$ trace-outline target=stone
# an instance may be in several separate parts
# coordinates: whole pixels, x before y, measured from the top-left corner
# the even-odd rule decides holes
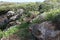
[[[24,9],[18,9],[17,12],[18,14],[22,15],[24,11]]]
[[[16,13],[13,11],[8,11],[7,14],[7,16],[12,16]]]
[[[31,27],[28,28],[31,30],[32,35],[34,35],[38,40],[41,40],[42,39],[42,40],[58,40],[58,39],[60,40],[60,37],[59,38],[56,38],[57,37],[60,36],[60,30],[55,30],[55,28],[56,26],[53,25],[52,22],[49,21],[48,22],[47,21],[40,24],[34,24]],[[57,36],[57,35],[59,35]],[[56,38],[56,39],[55,38]]]

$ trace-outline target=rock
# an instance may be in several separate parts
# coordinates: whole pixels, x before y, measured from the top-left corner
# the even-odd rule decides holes
[[[18,19],[18,15],[15,15],[9,18],[11,19],[8,20],[14,20]]]
[[[7,16],[14,15],[16,13],[13,11],[8,11],[7,14]]]
[[[0,19],[0,28],[1,30],[5,29],[7,24],[8,24],[9,21],[5,15],[2,16],[1,14]]]
[[[14,11],[9,11],[5,14],[0,16],[0,29],[5,30],[3,29],[9,28],[9,27],[14,25],[21,24],[21,22],[17,21],[21,16],[23,14],[24,10],[22,9],[17,9],[19,10],[15,13]],[[17,14],[16,15],[16,13],[17,13]]]
[[[27,17],[25,17],[24,19],[23,17],[23,21],[28,22],[30,22],[31,18]]]
[[[6,28],[8,28],[12,26],[19,25],[22,23],[17,20],[15,21],[9,22],[9,23]]]
[[[22,14],[23,14],[24,10],[22,9],[18,9],[16,13],[12,11],[8,11],[7,16],[11,16],[9,18],[10,22],[11,20],[15,20],[19,19]]]
[[[14,25],[21,24],[19,21],[17,21],[23,13],[25,11],[22,9],[18,9],[17,14],[13,11],[9,11],[5,14],[4,15],[0,15],[0,29],[5,30],[3,29],[9,28],[9,27]]]
[[[22,15],[24,11],[24,9],[18,9],[17,12],[18,14]]]
[[[8,19],[14,15],[15,15],[15,12],[13,11],[8,11],[7,14],[6,14]]]
[[[58,36],[60,36],[60,30],[55,30],[55,28],[56,26],[53,25],[52,22],[50,22],[49,21],[48,22],[47,21],[40,24],[33,24],[31,27],[28,28],[29,28],[33,36],[34,35],[34,37],[36,37],[38,40],[60,40],[60,37],[58,37]],[[56,37],[58,37],[57,39]],[[57,36],[57,35],[59,35]]]

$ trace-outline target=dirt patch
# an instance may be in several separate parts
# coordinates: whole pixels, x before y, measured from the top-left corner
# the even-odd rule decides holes
[[[10,37],[4,37],[0,40],[20,40],[20,37],[15,34],[12,35],[8,36]]]

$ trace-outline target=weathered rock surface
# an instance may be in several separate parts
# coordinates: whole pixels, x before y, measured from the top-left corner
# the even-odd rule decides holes
[[[23,9],[19,9],[16,13],[13,11],[8,11],[6,14],[0,15],[0,29],[2,29],[2,30],[6,28],[7,26],[7,29],[10,25],[11,26],[18,24],[22,24],[17,20],[20,18],[24,11]]]
[[[37,40],[60,40],[60,30],[55,30],[56,25],[55,27],[51,22],[46,22],[48,21],[44,22],[40,24],[35,24],[28,28],[31,30],[32,36],[33,34],[35,38],[36,36]]]

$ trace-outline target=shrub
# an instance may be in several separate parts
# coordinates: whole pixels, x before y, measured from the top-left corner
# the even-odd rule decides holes
[[[60,15],[60,9],[54,9],[48,12],[45,12],[40,15],[40,17],[35,18],[33,21],[33,23],[37,23],[45,21],[53,21],[51,22],[55,21],[60,20],[60,16],[57,15]],[[42,18],[41,19],[41,17],[42,17]]]
[[[44,3],[44,2],[40,4],[39,9],[40,13],[47,12],[51,10],[49,9],[53,9],[53,5],[48,3]]]
[[[50,21],[48,20],[53,21],[54,21],[57,16],[60,15],[60,9],[53,9],[55,10],[51,10],[51,11],[46,13],[46,18],[45,16],[46,20]]]

